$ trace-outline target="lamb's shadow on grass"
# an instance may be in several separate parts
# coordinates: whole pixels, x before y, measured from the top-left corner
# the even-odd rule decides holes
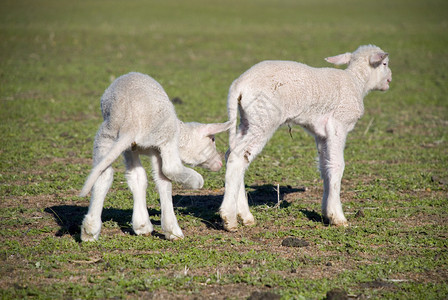
[[[78,206],[72,205],[56,205],[58,206],[47,207],[44,211],[52,215],[60,228],[55,235],[59,237],[64,235],[69,234],[79,240],[80,230],[80,225],[84,216],[87,212],[87,207]]]
[[[56,232],[55,236],[62,236],[69,234],[78,241],[80,241],[80,228],[84,217],[88,210],[88,207],[69,205],[60,205],[46,208],[45,212],[52,214],[54,218],[60,227],[60,229]],[[134,234],[131,226],[132,214],[132,209],[124,209],[104,208],[102,214],[102,222],[112,221],[116,222],[121,231],[125,233]],[[160,215],[160,210],[148,209],[149,215],[151,216]],[[159,221],[150,220],[155,225],[160,225]]]
[[[304,215],[311,221],[319,223],[324,223],[322,224],[328,225],[328,220],[327,220],[320,214],[313,210],[312,211],[303,209],[301,209],[300,212]]]
[[[191,215],[200,219],[208,228],[218,230],[223,230],[222,223],[219,214],[219,208],[222,202],[223,195],[185,195],[179,194],[173,197],[173,202],[178,214],[187,215]],[[80,241],[80,228],[84,217],[89,207],[72,205],[57,205],[45,209],[45,212],[52,214],[60,228],[55,235],[62,236],[68,234],[78,241]],[[246,187],[250,207],[266,205],[273,207],[278,205],[278,196],[282,200],[284,196],[290,193],[305,192],[305,188],[294,188],[290,186],[280,186],[280,194],[277,193],[277,187],[272,185],[263,185],[259,186],[252,186]],[[126,209],[104,208],[102,214],[102,223],[110,221],[116,222],[121,231],[125,233],[134,234],[131,226],[132,214],[132,209]],[[321,223],[321,216],[317,213],[313,211],[301,210],[302,213],[311,220]],[[150,216],[160,216],[160,210],[151,208],[147,210]],[[279,207],[284,208],[291,206],[289,202],[281,201]],[[160,225],[160,221],[151,219],[153,225]],[[154,233],[154,235],[164,237],[160,234]]]
[[[191,215],[200,219],[209,229],[223,230],[222,222],[218,212],[223,199],[223,195],[185,195],[179,194],[173,197],[174,206],[176,207],[178,212],[185,215]],[[290,203],[283,201],[284,196],[290,193],[305,192],[305,188],[294,188],[290,186],[280,186],[280,193],[277,193],[277,187],[272,185],[266,184],[268,185],[250,186],[246,187],[249,205],[251,207],[266,205],[271,207],[278,206],[282,208],[290,207]]]

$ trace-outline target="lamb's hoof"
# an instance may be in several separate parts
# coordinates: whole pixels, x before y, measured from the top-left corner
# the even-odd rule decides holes
[[[255,219],[252,216],[252,219],[244,220],[243,221],[243,225],[246,226],[254,226],[256,223]]]
[[[175,233],[169,232],[164,232],[165,236],[166,239],[172,241],[174,241],[179,240],[184,238],[184,236],[182,232],[178,233],[180,232]]]
[[[151,223],[149,222],[139,225],[133,226],[133,230],[136,235],[150,235],[153,231],[153,227]]]
[[[165,237],[167,240],[174,241],[179,240],[184,238],[183,234],[182,236],[174,235],[169,233],[165,233]]]
[[[165,236],[166,239],[172,241],[179,240],[184,238],[184,235],[180,227],[178,226],[177,221],[173,223],[170,223],[166,224],[166,220],[162,220],[162,231]]]
[[[324,217],[324,222],[332,226],[341,227],[348,227],[348,222],[345,218],[334,218]]]
[[[252,226],[256,224],[255,218],[254,218],[252,214],[250,214],[248,215],[243,218],[240,214],[239,217],[241,220],[243,225],[246,226]]]
[[[224,229],[230,232],[236,232],[238,229],[238,223],[236,218],[230,218],[225,216],[221,216],[223,223],[223,225]]]
[[[84,225],[81,229],[81,241],[86,242],[92,242],[97,241],[99,237],[99,233],[97,234],[93,234],[89,233],[85,230]]]
[[[81,235],[80,237],[82,242],[88,242],[97,241],[99,238],[100,233],[101,229],[101,221],[94,220],[91,216],[86,215],[83,221],[81,228]]]
[[[330,222],[331,225],[339,227],[348,227],[349,225],[347,221],[345,220],[343,221],[336,221]]]
[[[200,189],[202,188],[204,184],[204,179],[203,181],[202,175],[199,180],[193,184],[191,185],[191,189]]]
[[[190,177],[187,182],[184,183],[183,186],[188,189],[200,189],[202,188],[204,184],[204,180],[202,176],[198,173],[194,174],[193,172],[194,175],[190,176]]]

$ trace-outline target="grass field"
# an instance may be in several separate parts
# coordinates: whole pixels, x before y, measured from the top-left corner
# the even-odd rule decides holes
[[[355,0],[213,1],[201,0],[179,1],[119,1],[1,0],[0,6],[0,294],[2,299],[18,298],[79,299],[91,298],[216,299],[242,299],[258,296],[268,299],[324,299],[328,291],[337,288],[345,290],[352,299],[448,299],[448,83],[448,2],[444,0],[392,0],[362,1]],[[162,84],[171,98],[178,97],[183,101],[175,106],[179,116],[184,121],[214,122],[226,120],[226,95],[231,82],[252,65],[264,59],[296,60],[315,66],[329,66],[322,58],[354,50],[361,44],[377,44],[390,54],[393,81],[387,93],[373,92],[365,98],[365,114],[349,137],[345,152],[346,166],[341,195],[350,226],[346,228],[324,226],[320,213],[322,186],[316,166],[314,140],[299,128],[293,128],[291,138],[287,127],[279,130],[247,172],[246,181],[251,208],[258,224],[231,234],[222,229],[217,211],[222,200],[225,170],[215,173],[198,169],[207,182],[201,191],[188,191],[175,186],[174,205],[185,239],[173,243],[160,236],[160,211],[157,194],[151,180],[147,191],[148,209],[156,231],[153,236],[134,236],[131,231],[132,199],[126,185],[121,162],[115,162],[115,181],[105,203],[102,234],[97,243],[80,243],[79,228],[90,199],[77,196],[90,169],[93,138],[102,120],[99,105],[101,94],[114,78],[130,71],[148,73]],[[281,246],[288,236],[308,242],[304,247]],[[225,134],[217,138],[219,150],[225,152],[227,139]],[[277,207],[277,183],[280,187],[281,205]],[[148,159],[143,164],[150,170]]]

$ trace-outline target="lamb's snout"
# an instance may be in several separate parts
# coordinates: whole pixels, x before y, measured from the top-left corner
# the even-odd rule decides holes
[[[222,167],[223,165],[221,157],[218,153],[217,155],[198,165],[199,166],[209,170],[215,172],[219,171]]]
[[[391,75],[387,78],[386,79],[386,83],[385,83],[383,88],[380,90],[385,91],[386,91],[391,87],[389,86],[392,80],[392,75]]]
[[[392,80],[392,75],[390,75],[390,76],[387,80],[387,81],[389,84]]]
[[[221,160],[218,160],[210,166],[210,170],[216,172],[220,170],[222,168],[223,164]]]

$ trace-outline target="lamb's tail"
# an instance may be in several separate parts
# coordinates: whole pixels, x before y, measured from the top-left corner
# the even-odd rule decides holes
[[[229,135],[229,150],[230,152],[234,150],[236,145],[237,123],[238,111],[238,107],[240,102],[242,98],[241,94],[237,88],[234,81],[229,90],[228,99],[227,107],[228,105],[228,116],[230,124]]]
[[[79,195],[79,196],[83,197],[87,195],[90,191],[98,178],[120,155],[124,151],[130,147],[133,141],[134,137],[129,135],[124,135],[126,136],[121,137],[115,142],[110,150],[100,162],[93,168],[84,185]]]

